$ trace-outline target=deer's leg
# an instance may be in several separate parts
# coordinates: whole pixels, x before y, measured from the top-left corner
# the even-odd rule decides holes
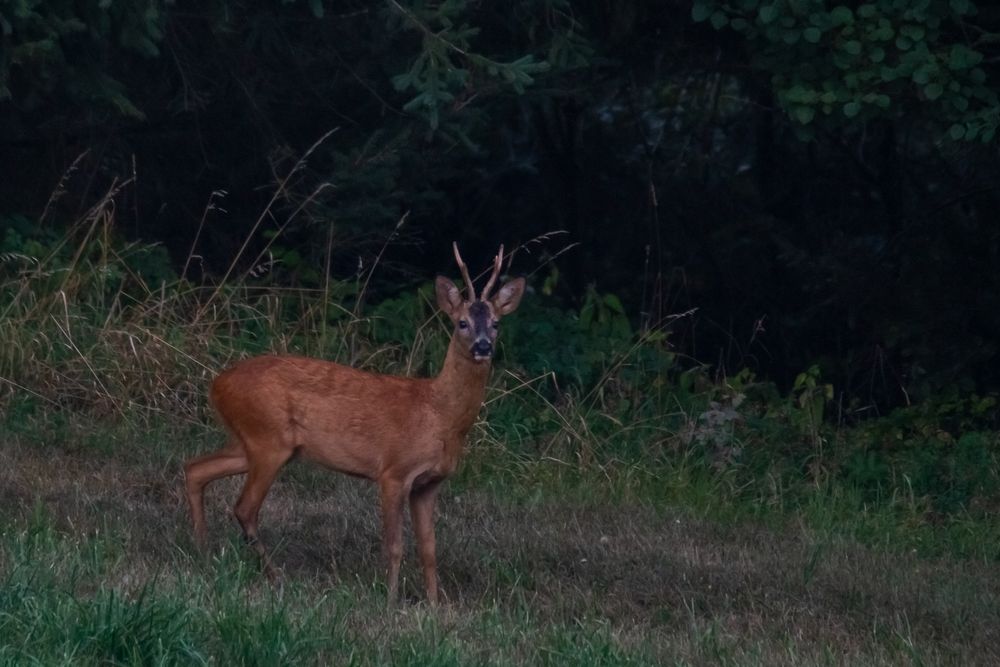
[[[247,544],[253,547],[259,556],[266,576],[273,582],[277,579],[277,574],[270,562],[266,550],[259,540],[258,529],[258,517],[261,506],[279,470],[291,457],[293,450],[289,449],[263,450],[250,462],[247,478],[239,499],[234,508],[234,513],[243,531]]]
[[[383,551],[387,567],[388,602],[391,607],[397,601],[399,572],[403,554],[403,522],[402,517],[406,491],[403,484],[393,479],[379,481],[380,497],[383,526]]]
[[[417,548],[423,572],[427,597],[430,604],[435,607],[438,602],[438,589],[435,544],[434,521],[434,512],[440,483],[436,482],[417,490],[412,491],[410,497],[411,515]]]
[[[184,465],[186,494],[190,509],[195,540],[201,548],[206,544],[207,532],[204,514],[203,492],[206,485],[216,479],[246,472],[249,466],[244,451],[238,442],[232,441],[218,451],[190,459]]]

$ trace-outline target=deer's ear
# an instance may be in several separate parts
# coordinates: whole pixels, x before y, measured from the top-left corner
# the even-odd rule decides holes
[[[453,282],[449,279],[442,276],[437,276],[435,283],[435,288],[438,307],[445,312],[450,318],[454,319],[457,311],[463,301],[461,294]]]
[[[525,290],[526,283],[525,278],[521,277],[510,281],[504,284],[498,291],[491,301],[496,312],[502,316],[506,315],[514,311],[518,306]]]

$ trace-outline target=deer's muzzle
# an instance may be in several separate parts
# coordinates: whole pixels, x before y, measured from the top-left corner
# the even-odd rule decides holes
[[[493,345],[488,339],[482,338],[476,340],[471,349],[474,359],[487,359],[491,357],[493,352]]]

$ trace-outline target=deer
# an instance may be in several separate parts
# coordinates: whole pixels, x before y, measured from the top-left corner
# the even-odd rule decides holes
[[[526,287],[523,276],[507,281],[491,296],[503,263],[503,245],[495,256],[491,275],[479,297],[456,243],[451,244],[466,290],[465,298],[450,279],[438,275],[435,282],[436,303],[453,325],[445,360],[437,377],[418,378],[372,373],[324,360],[298,356],[259,356],[240,361],[217,376],[210,386],[209,401],[229,436],[221,449],[184,462],[185,487],[196,544],[204,550],[207,540],[203,492],[208,483],[227,476],[247,475],[233,512],[247,544],[256,551],[266,576],[273,582],[279,580],[258,533],[258,515],[267,494],[282,467],[294,456],[345,474],[368,479],[377,485],[381,517],[382,547],[390,607],[397,600],[399,572],[403,556],[403,513],[407,499],[428,602],[435,607],[439,600],[434,523],[435,506],[441,485],[456,469],[464,453],[467,437],[482,407],[501,318],[517,309]]]

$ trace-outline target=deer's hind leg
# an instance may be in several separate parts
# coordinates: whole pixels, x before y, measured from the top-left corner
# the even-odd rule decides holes
[[[203,548],[207,540],[207,531],[204,514],[204,503],[203,494],[205,486],[216,479],[247,472],[248,462],[243,444],[234,438],[229,441],[223,448],[215,452],[189,459],[184,465],[186,493],[191,513],[194,534],[196,543]]]
[[[247,543],[254,548],[260,558],[262,567],[266,575],[273,583],[277,578],[277,574],[270,562],[266,550],[260,541],[258,531],[258,518],[260,509],[269,490],[282,466],[289,460],[294,452],[291,448],[270,449],[260,448],[253,455],[249,463],[248,475],[240,497],[234,508],[234,514],[241,526]]]

